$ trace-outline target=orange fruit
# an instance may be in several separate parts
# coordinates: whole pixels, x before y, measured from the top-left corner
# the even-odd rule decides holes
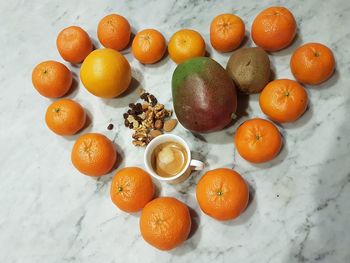
[[[57,49],[64,60],[73,63],[79,63],[83,61],[89,53],[93,50],[93,46],[90,38],[86,31],[79,27],[75,26],[71,26],[62,30],[59,34],[56,40]]]
[[[187,238],[191,229],[191,219],[188,207],[183,203],[176,199],[171,197],[160,197],[151,201],[142,209],[140,220],[140,228],[141,234],[145,241],[151,245],[161,250],[170,250],[182,244]]]
[[[245,35],[245,27],[244,23],[241,18],[235,15],[231,14],[222,14],[215,17],[211,23],[210,28],[210,38],[211,44],[213,48],[220,52],[228,52],[233,50],[239,47],[243,40]]]
[[[113,203],[122,210],[126,212],[136,212],[142,209],[148,202],[152,200],[154,192],[154,188],[152,180],[149,174],[142,169],[137,167],[126,167],[117,172],[114,177],[111,184],[110,192],[111,198]]]
[[[326,46],[322,44],[318,43],[308,43],[303,45],[296,49],[292,55],[290,62],[291,71],[296,79],[300,82],[305,84],[314,85],[320,84],[330,78],[334,71],[335,67],[335,60],[332,51]]]
[[[78,103],[70,99],[62,99],[52,103],[47,109],[45,119],[47,126],[56,134],[64,136],[68,135],[72,135],[76,133],[83,128],[86,120],[86,115],[84,110],[82,106]]]
[[[81,66],[80,77],[83,84],[88,91],[96,96],[104,98],[110,98],[118,96],[124,92],[128,87],[131,81],[131,68],[129,63],[125,57],[120,53],[112,49],[97,49],[90,53]]]
[[[55,61],[44,61],[39,64],[33,69],[32,74],[32,82],[35,88],[42,96],[50,98],[56,98],[61,97],[66,94],[71,87],[72,83],[72,74],[70,70],[63,64],[59,62]]]
[[[89,176],[101,176],[108,173],[113,167],[116,161],[117,157],[117,153],[113,143],[105,136],[101,134],[97,133],[88,133],[79,137],[76,141],[72,149],[71,155],[71,159],[74,166],[82,173]]]
[[[132,43],[132,52],[135,58],[142,63],[147,64],[151,64],[159,61],[163,56],[166,50],[166,42],[164,36],[158,31],[154,29],[146,29],[137,33]]]
[[[196,197],[202,211],[206,214],[218,220],[227,220],[236,218],[244,211],[248,203],[249,197],[249,189],[247,184],[240,174],[239,174],[233,170],[226,168],[219,168],[206,172],[201,178],[197,185],[196,192]]]
[[[251,29],[251,34],[252,38],[256,45],[262,48],[267,51],[277,51],[289,46],[292,42],[295,36],[297,28],[295,19],[292,13],[288,9],[284,7],[270,7],[260,12],[254,20]]]
[[[171,58],[175,63],[179,64],[183,62],[188,59],[195,57],[200,57],[205,55],[205,42],[201,35],[196,31],[188,29],[183,29],[176,32],[171,38],[168,45],[168,51]]]
[[[97,32],[98,38],[101,43],[104,47],[114,49],[119,51],[126,48],[130,40],[131,32],[131,28],[129,23],[127,19],[120,15],[115,14],[111,14],[106,16],[101,19],[98,25]]]
[[[282,144],[282,139],[280,134],[277,128],[274,124],[269,121],[262,119],[258,118],[254,118],[246,121],[238,127],[234,136],[234,142],[238,152],[243,158],[250,162],[255,163],[260,163],[269,161],[273,159],[279,152],[281,148]]]
[[[295,81],[287,79],[279,79],[271,82],[264,88],[259,97],[259,103],[262,110],[268,117],[275,121],[282,122],[280,123],[288,122],[292,122],[298,119],[305,111],[307,107],[308,103],[308,96],[304,88],[300,84]]]

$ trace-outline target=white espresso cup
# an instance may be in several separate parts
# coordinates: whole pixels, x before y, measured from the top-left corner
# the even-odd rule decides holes
[[[148,144],[145,150],[144,158],[144,162],[147,170],[151,176],[161,181],[173,184],[179,183],[187,179],[193,170],[203,170],[205,165],[202,161],[196,160],[191,159],[191,152],[187,143],[180,137],[176,135],[170,134],[164,134],[156,137]],[[186,164],[182,170],[177,174],[171,177],[163,177],[157,174],[153,168],[151,161],[153,152],[157,146],[161,144],[167,142],[174,142],[178,143],[183,146],[186,150],[187,154],[187,160]]]

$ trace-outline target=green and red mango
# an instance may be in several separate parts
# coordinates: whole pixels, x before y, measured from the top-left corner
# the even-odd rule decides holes
[[[237,99],[235,86],[232,80],[222,66],[211,58],[205,57],[197,57],[186,61],[178,65],[173,74],[172,81],[172,92],[174,108],[177,117],[180,123],[187,129],[194,132],[211,132],[221,130],[231,122],[237,106]]]

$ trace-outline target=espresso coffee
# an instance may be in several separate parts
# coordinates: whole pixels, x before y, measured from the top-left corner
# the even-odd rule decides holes
[[[180,173],[185,167],[187,163],[188,159],[187,152],[184,146],[177,142],[170,141],[161,144],[156,147],[153,151],[151,157],[151,164],[153,169],[159,176],[166,177],[171,177],[176,175]]]

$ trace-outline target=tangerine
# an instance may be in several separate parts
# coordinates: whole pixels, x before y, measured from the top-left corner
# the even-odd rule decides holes
[[[36,90],[43,96],[49,98],[56,98],[61,97],[66,94],[71,87],[72,83],[72,74],[70,70],[63,64],[59,62],[55,61],[44,61],[39,64],[33,69],[32,74],[32,82]]]
[[[188,29],[183,29],[176,32],[171,38],[168,45],[168,51],[171,58],[175,63],[179,64],[183,62],[188,59],[196,57],[200,57],[205,55],[205,42],[203,38],[197,31]]]
[[[164,36],[158,31],[154,29],[145,29],[137,33],[132,43],[132,52],[135,58],[140,62],[144,64],[152,64],[158,62],[163,56],[166,50],[166,42]]]
[[[112,180],[110,192],[111,198],[113,203],[122,210],[126,212],[136,212],[142,209],[148,202],[152,200],[154,192],[154,186],[151,178],[149,174],[142,169],[137,167],[125,167],[117,172]]]
[[[101,43],[104,47],[113,49],[119,51],[125,49],[130,41],[131,32],[131,28],[129,23],[127,19],[121,15],[115,14],[111,14],[106,16],[101,19],[98,25],[97,32],[98,38]]]
[[[188,207],[180,201],[172,197],[159,197],[148,203],[142,210],[140,220],[140,228],[141,234],[145,241],[151,245],[161,250],[170,250],[182,244],[187,238],[191,229],[191,219]]]
[[[292,13],[288,9],[284,7],[274,6],[266,9],[259,13],[254,20],[251,29],[251,34],[252,38],[256,45],[262,48],[267,51],[277,51],[282,49],[290,45],[295,37],[297,28],[295,19]]]
[[[69,62],[74,63],[81,63],[93,49],[92,41],[86,31],[81,28],[77,26],[71,26],[62,30],[58,35],[56,41],[57,48],[59,52],[63,59]]]
[[[332,51],[326,46],[322,44],[318,43],[308,43],[303,45],[296,49],[292,55],[290,62],[291,71],[296,79],[297,80],[302,83],[312,85],[317,85],[325,81],[331,77],[335,69],[335,60]]]
[[[258,118],[254,118],[246,121],[238,127],[234,136],[234,142],[238,152],[243,158],[250,162],[255,163],[260,163],[269,161],[273,159],[279,152],[281,148],[282,144],[282,139],[280,134],[277,128],[274,124],[269,121],[262,119]]]
[[[280,123],[288,122],[292,122],[298,119],[305,111],[307,107],[308,103],[308,96],[306,91],[300,84],[295,81],[287,79],[279,79],[271,82],[264,88],[259,97],[259,103],[262,110],[268,117],[275,121],[282,122]]]
[[[113,167],[116,161],[117,157],[117,153],[113,143],[105,136],[101,134],[97,133],[88,133],[79,137],[76,141],[72,149],[71,155],[71,159],[74,166],[82,173],[89,176],[101,176],[107,174]]]
[[[78,103],[70,99],[62,99],[52,103],[47,109],[46,113],[45,118],[46,123],[50,130],[59,135],[63,136],[72,135],[76,133],[83,128],[86,120],[86,114],[82,106]]]
[[[249,189],[247,184],[240,174],[233,170],[226,168],[219,168],[206,172],[201,178],[197,185],[196,192],[197,200],[203,212],[217,220],[227,220],[236,218],[244,211],[248,203],[249,197]]]
[[[211,44],[213,48],[220,52],[229,52],[239,47],[244,39],[245,33],[245,27],[244,23],[241,18],[235,15],[231,14],[222,14],[215,17],[211,23],[210,28],[210,38]]]

